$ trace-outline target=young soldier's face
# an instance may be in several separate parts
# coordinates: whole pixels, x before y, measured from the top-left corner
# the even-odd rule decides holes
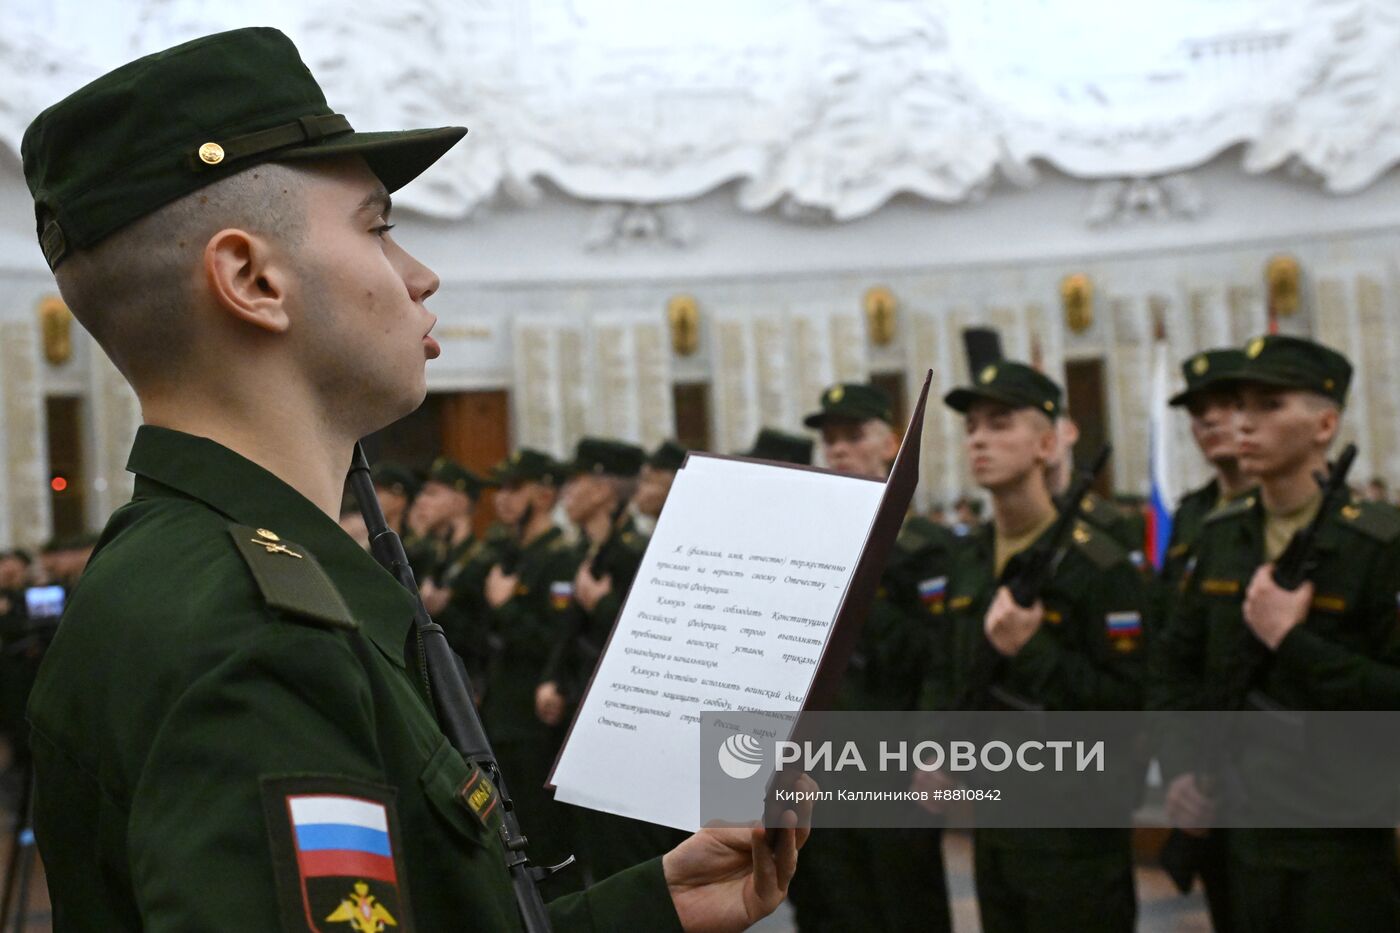
[[[497,516],[501,521],[509,525],[517,525],[524,515],[529,499],[528,486],[533,484],[516,482],[504,485],[496,490],[494,494],[494,505]]]
[[[608,481],[603,476],[588,474],[580,474],[571,478],[563,488],[563,502],[566,514],[570,521],[577,524],[587,521],[607,505],[611,494]]]
[[[444,483],[433,481],[424,484],[412,507],[415,513],[425,525],[435,528],[459,516],[470,516],[472,509],[471,499],[465,494]]]
[[[389,234],[389,198],[381,183],[360,158],[320,162],[308,175],[305,236],[297,245],[289,297],[297,313],[288,332],[320,397],[349,425],[363,424],[367,433],[401,417],[420,405],[426,393],[425,363],[439,354],[438,344],[428,335],[436,320],[423,303],[440,286],[436,275],[402,249]]]
[[[1215,388],[1202,391],[1191,397],[1187,404],[1191,422],[1192,435],[1203,456],[1212,463],[1233,459],[1237,456],[1237,430],[1236,423],[1240,405],[1239,391],[1233,389]]]
[[[388,487],[376,486],[375,491],[382,511],[391,524],[397,520],[403,513],[408,504],[408,499],[406,495]]]
[[[828,466],[835,472],[884,480],[898,449],[898,441],[885,423],[877,419],[862,421],[839,418],[829,418],[823,424],[821,431],[822,450]]]
[[[977,485],[992,491],[1021,482],[1031,471],[1042,469],[1056,455],[1058,439],[1053,422],[1039,411],[1026,408],[1013,409],[1003,404],[987,400],[973,402],[965,416],[966,444],[972,476]]]
[[[1326,450],[1337,428],[1336,412],[1322,404],[1307,391],[1280,389],[1259,385],[1245,385],[1240,389],[1241,405],[1237,422],[1238,434],[1238,462],[1241,470],[1252,477],[1263,479],[1287,475],[1306,467],[1319,450]]]
[[[675,471],[660,469],[645,465],[642,469],[634,501],[637,508],[642,514],[656,518],[660,513],[675,477]]]

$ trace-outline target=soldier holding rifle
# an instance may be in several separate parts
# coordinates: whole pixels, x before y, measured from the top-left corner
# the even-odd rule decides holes
[[[1162,705],[1172,709],[1229,711],[1241,709],[1342,710],[1394,709],[1400,706],[1400,516],[1388,506],[1352,500],[1339,482],[1341,495],[1329,501],[1316,482],[1339,431],[1352,369],[1343,355],[1314,341],[1288,336],[1266,336],[1249,342],[1238,376],[1242,408],[1237,422],[1239,468],[1260,485],[1257,492],[1220,506],[1206,518],[1175,614],[1160,639]],[[1243,931],[1392,931],[1400,927],[1400,880],[1393,832],[1387,830],[1231,829],[1227,842],[1233,929]],[[1168,784],[1167,813],[1179,827],[1209,826],[1219,803],[1205,773],[1204,737],[1178,728],[1168,729],[1159,758]],[[1241,793],[1248,797],[1251,774],[1239,774]]]
[[[992,495],[992,521],[968,538],[952,563],[936,668],[928,692],[935,709],[1134,710],[1142,703],[1144,583],[1125,550],[1104,532],[1079,519],[1076,511],[1086,497],[1083,483],[1058,512],[1047,475],[1060,453],[1061,390],[1053,381],[1025,364],[1003,360],[982,367],[972,385],[950,391],[944,402],[965,416],[967,450],[974,480]],[[1015,829],[981,828],[975,832],[974,871],[983,930],[989,931],[1131,931],[1136,913],[1129,829]],[[948,785],[946,773],[917,774],[916,786],[931,791]],[[1133,802],[1122,802],[1125,821]]]

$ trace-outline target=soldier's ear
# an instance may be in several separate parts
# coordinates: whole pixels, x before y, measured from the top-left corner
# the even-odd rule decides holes
[[[1039,463],[1046,465],[1056,462],[1059,458],[1062,436],[1057,423],[1045,416],[1043,412],[1031,409],[1023,409],[1021,413],[1023,417],[1030,419],[1037,432],[1036,456]]]
[[[1320,406],[1315,438],[1317,443],[1325,450],[1331,447],[1336,438],[1340,428],[1341,410],[1334,405]]]
[[[1080,438],[1080,432],[1076,422],[1067,415],[1063,415],[1055,422],[1060,441],[1063,445],[1065,450],[1072,450]]]
[[[900,437],[892,427],[885,436],[884,447],[882,453],[882,457],[886,463],[892,463],[898,455],[900,442]]]
[[[215,233],[204,246],[202,267],[204,282],[215,305],[238,320],[271,333],[284,333],[291,324],[285,304],[289,283],[289,270],[266,239],[238,228],[228,228]]]

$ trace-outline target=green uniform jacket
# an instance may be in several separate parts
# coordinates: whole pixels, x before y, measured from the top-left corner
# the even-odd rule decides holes
[[[1205,485],[1183,496],[1172,518],[1172,532],[1165,557],[1158,577],[1170,593],[1179,587],[1195,550],[1195,545],[1207,517],[1220,501],[1218,481],[1212,480]]]
[[[147,425],[139,430],[128,467],[137,474],[134,500],[114,513],[44,663],[30,703],[36,764],[35,829],[54,905],[56,930],[336,929],[347,911],[387,911],[401,930],[517,930],[519,924],[498,838],[495,788],[447,744],[430,710],[418,671],[412,598],[325,514],[275,476],[213,441]],[[550,906],[556,929],[679,928],[657,861]]]
[[[945,612],[943,654],[933,671],[944,686],[936,691],[937,708],[995,709],[1007,699],[1049,710],[1133,710],[1141,708],[1145,598],[1141,579],[1122,547],[1101,532],[1079,522],[1044,594],[1045,622],[1014,658],[986,663],[994,652],[984,634],[984,619],[999,584],[994,574],[994,529],[990,522],[971,536],[956,554],[951,573]]]
[[[948,578],[951,551],[957,541],[951,531],[920,516],[906,518],[881,578],[881,583],[836,700],[838,710],[910,710],[917,709],[924,677],[931,659],[931,630],[941,621]]]
[[[568,609],[564,630],[547,666],[544,679],[554,680],[571,703],[580,701],[622,608],[623,603],[642,561],[648,539],[638,531],[631,518],[627,516],[604,543],[596,549],[586,540],[580,541],[575,551],[576,567],[591,561],[595,553],[602,553],[602,560],[593,568],[596,579],[611,578],[611,590],[591,610],[587,610],[574,599]]]
[[[1205,485],[1183,496],[1173,516],[1172,533],[1153,591],[1154,622],[1153,637],[1158,639],[1175,614],[1175,604],[1186,576],[1193,564],[1196,552],[1196,546],[1207,517],[1220,504],[1219,483],[1214,479]],[[1155,697],[1157,685],[1166,675],[1162,668],[1161,651],[1150,650],[1151,681],[1148,692]],[[1156,707],[1161,704],[1151,696],[1148,704]]]
[[[1129,515],[1117,506],[1091,491],[1085,496],[1081,506],[1081,518],[1090,526],[1104,532],[1124,549],[1135,566],[1140,566],[1145,542],[1145,523],[1140,515]]]
[[[999,585],[994,573],[994,526],[990,523],[968,538],[956,555],[951,572],[945,613],[930,693],[936,708],[969,710],[1038,709],[1053,711],[1092,710],[1136,710],[1141,708],[1146,634],[1145,590],[1142,578],[1120,545],[1082,521],[1076,525],[1041,600],[1045,621],[1015,657],[1005,658],[993,649],[984,632],[985,616]],[[1123,849],[1122,834],[1116,830],[988,830],[978,830],[979,843],[1006,840],[1017,846],[1082,852]],[[1077,774],[1063,793],[1116,802],[1126,819],[1140,792],[1142,772],[1133,763],[1104,776],[1101,782]]]
[[[494,526],[484,537],[472,536],[447,553],[433,577],[436,585],[452,590],[448,605],[434,618],[443,628],[450,645],[466,664],[476,687],[481,688],[491,662],[492,653],[487,640],[487,607],[484,596],[485,580],[492,565],[498,561],[504,528]]]
[[[578,565],[577,550],[566,542],[558,527],[551,529],[522,549],[516,571],[518,582],[514,596],[498,608],[486,610],[489,627],[497,646],[482,710],[492,737],[497,739],[536,737],[546,728],[534,714],[535,692],[552,650],[558,642],[573,595],[573,581]]]
[[[1181,710],[1236,710],[1245,708],[1250,691],[1259,691],[1274,704],[1297,710],[1400,710],[1400,514],[1388,506],[1351,501],[1326,517],[1318,537],[1319,563],[1312,577],[1316,591],[1309,615],[1271,653],[1254,637],[1243,620],[1243,599],[1257,567],[1264,562],[1264,511],[1255,494],[1218,507],[1206,520],[1197,543],[1194,567],[1187,574],[1174,616],[1159,640],[1161,674],[1155,706]],[[1377,836],[1369,830],[1345,833],[1280,830],[1268,833],[1231,831],[1251,860],[1300,868],[1337,861],[1357,846],[1368,852],[1378,851]],[[1179,774],[1204,768],[1201,738],[1178,728],[1167,728],[1159,757],[1167,784]],[[1247,793],[1251,776],[1240,775]]]

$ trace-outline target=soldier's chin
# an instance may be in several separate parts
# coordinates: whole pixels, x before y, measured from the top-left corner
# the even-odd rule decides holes
[[[1258,476],[1268,471],[1269,463],[1267,459],[1257,454],[1240,453],[1237,458],[1237,463],[1241,472],[1251,475]]]

